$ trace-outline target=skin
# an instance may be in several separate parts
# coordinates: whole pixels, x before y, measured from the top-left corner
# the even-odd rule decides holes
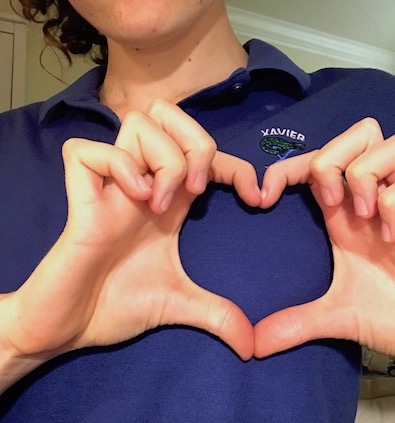
[[[202,89],[225,79],[236,69],[246,65],[247,55],[235,36],[230,26],[223,0],[165,0],[144,2],[127,0],[119,0],[115,2],[87,0],[72,0],[72,4],[78,12],[107,37],[109,52],[108,71],[100,91],[101,101],[117,113],[121,120],[131,109],[146,112],[154,99],[163,98],[174,103]],[[210,72],[206,71],[209,62]]]
[[[252,325],[238,306],[195,285],[185,273],[180,262],[178,251],[178,233],[191,203],[196,196],[204,191],[209,180],[233,185],[247,204],[258,207],[261,198],[254,169],[247,163],[217,152],[214,140],[195,122],[173,104],[179,99],[228,76],[233,70],[246,63],[246,54],[234,37],[227,20],[223,1],[155,1],[147,7],[147,2],[82,0],[71,3],[108,37],[109,67],[100,94],[101,101],[118,114],[122,125],[114,146],[81,139],[71,139],[65,143],[63,152],[69,213],[63,234],[18,291],[0,296],[0,392],[45,361],[64,352],[93,345],[107,345],[131,338],[153,327],[176,323],[196,326],[217,335],[245,360],[252,358],[254,347],[254,334]],[[210,72],[206,72],[208,62],[215,63]],[[216,48],[211,47],[219,42],[226,43]]]
[[[254,334],[252,325],[237,305],[194,284],[182,268],[178,251],[178,235],[183,221],[195,196],[204,190],[207,179],[233,185],[247,204],[255,207],[261,202],[255,172],[251,165],[241,160],[216,151],[214,141],[199,125],[177,107],[162,100],[153,105],[148,115],[132,114],[126,118],[114,146],[82,139],[71,139],[64,144],[63,152],[65,167],[68,202],[68,217],[64,231],[50,251],[18,291],[0,296],[0,349],[0,392],[34,368],[53,357],[71,350],[96,345],[108,345],[129,339],[151,328],[175,323],[195,326],[215,334],[232,347],[245,361],[253,356]],[[192,179],[189,183],[187,153],[196,158],[207,169],[204,181]],[[171,180],[173,192],[171,199],[152,196],[162,183]],[[149,147],[152,141],[156,143],[155,155]],[[189,141],[185,142],[184,131],[188,131]]]
[[[18,291],[0,295],[0,392],[50,358],[74,349],[95,345],[107,345],[125,340],[156,326],[177,323],[200,327],[218,336],[246,360],[254,355],[261,357],[298,345],[310,339],[330,336],[354,340],[384,352],[395,352],[395,348],[388,336],[394,329],[389,321],[395,296],[392,242],[395,236],[391,163],[386,160],[392,147],[385,146],[378,125],[369,120],[354,127],[319,151],[282,162],[267,170],[261,195],[253,168],[244,162],[217,152],[214,140],[173,103],[205,87],[220,81],[246,62],[246,55],[230,28],[223,1],[168,0],[141,2],[136,1],[72,0],[73,6],[108,38],[109,65],[99,98],[119,116],[122,126],[114,147],[77,138],[67,141],[63,147],[69,212],[64,232],[44,259]],[[335,266],[334,281],[327,294],[315,302],[279,312],[264,319],[254,328],[237,305],[200,288],[185,274],[178,255],[178,232],[193,199],[204,191],[208,180],[234,185],[242,199],[251,206],[268,207],[277,201],[286,185],[309,182],[322,210],[332,242]],[[343,171],[349,183],[344,188]]]
[[[318,151],[296,157],[276,164],[267,171],[263,185],[264,197],[263,203],[265,207],[276,202],[285,186],[308,182],[323,214],[332,245],[334,264],[333,284],[324,296],[313,302],[282,310],[261,320],[255,327],[255,356],[262,357],[291,348],[313,339],[328,338],[349,339],[388,355],[395,355],[395,344],[392,334],[395,329],[394,318],[395,288],[395,218],[393,214],[395,199],[393,155],[395,150],[395,137],[384,140],[379,124],[372,119],[368,118],[356,124]]]

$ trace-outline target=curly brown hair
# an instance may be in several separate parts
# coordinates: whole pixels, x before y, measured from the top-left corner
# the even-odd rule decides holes
[[[43,24],[43,31],[46,43],[59,49],[65,56],[71,65],[72,59],[71,55],[85,55],[89,53],[92,60],[98,64],[106,64],[108,60],[108,54],[107,41],[104,35],[100,34],[98,30],[77,13],[68,0],[18,0],[22,8],[22,14],[27,20]],[[10,0],[11,6],[13,1],[14,0]]]

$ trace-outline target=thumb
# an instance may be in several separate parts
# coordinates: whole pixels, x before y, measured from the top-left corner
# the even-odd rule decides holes
[[[244,360],[248,360],[253,356],[254,350],[254,330],[251,323],[241,309],[231,301],[225,298],[210,292],[192,283],[187,285],[186,289],[172,294],[169,301],[168,314],[163,316],[164,320],[160,324],[181,324],[191,326],[202,329],[215,335],[227,344]]]
[[[313,151],[276,162],[268,167],[265,172],[262,184],[262,198],[261,207],[267,208],[270,207],[276,203],[287,186],[293,186],[299,184],[306,184],[311,176],[310,167],[310,163],[317,151]]]
[[[335,308],[333,309],[327,305],[324,296],[315,301],[281,310],[270,315],[259,322],[255,326],[255,348],[254,355],[258,358],[265,357],[300,345],[306,342],[317,339],[332,338],[342,339],[347,332],[345,325],[346,320],[344,314]]]

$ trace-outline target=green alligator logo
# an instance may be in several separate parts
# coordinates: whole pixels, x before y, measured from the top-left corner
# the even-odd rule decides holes
[[[305,148],[305,143],[289,141],[276,137],[269,136],[265,136],[260,142],[260,146],[263,151],[269,154],[276,155],[280,159],[278,160],[283,160],[287,158],[292,152],[297,151],[303,151]]]

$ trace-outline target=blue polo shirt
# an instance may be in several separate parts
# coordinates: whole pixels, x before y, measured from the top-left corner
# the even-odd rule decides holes
[[[2,422],[66,422],[233,423],[266,422],[283,423],[354,422],[359,387],[360,349],[355,343],[339,340],[318,340],[266,359],[243,362],[221,341],[202,331],[187,327],[175,326],[156,329],[116,346],[75,351],[52,360],[22,379],[0,397],[0,417]],[[272,162],[318,148],[358,120],[370,115],[379,120],[386,136],[395,132],[395,78],[381,71],[326,69],[308,75],[277,50],[259,40],[245,45],[250,57],[247,68],[238,69],[225,81],[203,90],[180,102],[180,106],[212,134],[220,149],[251,161],[260,176]],[[287,189],[278,204],[266,211],[245,206],[230,187],[210,183],[206,192],[194,202],[181,233],[180,254],[185,269],[195,282],[236,302],[254,323],[276,310],[315,299],[327,291],[332,275],[331,252],[321,215],[308,189],[304,185]],[[0,292],[10,292],[19,287],[58,238],[67,219],[61,146],[68,137],[80,137],[113,143],[121,124],[115,114],[98,101],[97,89],[104,77],[105,68],[96,68],[61,93],[46,101],[0,115],[0,196],[1,200],[0,241]]]

